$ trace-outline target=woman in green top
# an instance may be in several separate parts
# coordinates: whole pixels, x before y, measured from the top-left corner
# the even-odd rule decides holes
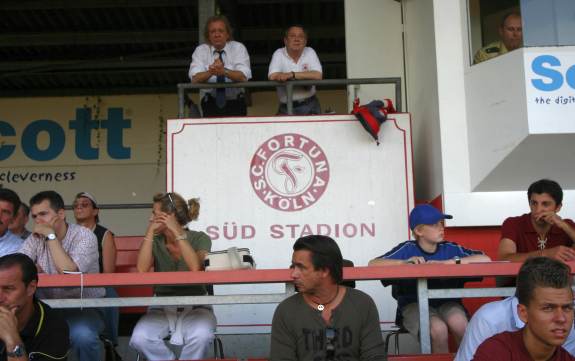
[[[162,193],[154,196],[152,213],[146,233],[138,255],[137,268],[139,272],[148,272],[153,270],[157,272],[188,271],[203,271],[203,260],[211,248],[211,241],[207,234],[186,229],[187,224],[199,216],[199,199],[192,199],[187,202],[178,193]],[[205,358],[205,354],[210,343],[213,339],[216,319],[210,306],[189,306],[185,307],[150,307],[148,311],[136,324],[129,344],[149,360],[176,360],[175,354],[165,345],[164,338],[170,336],[170,343],[183,346],[179,359],[189,360]],[[202,285],[183,286],[154,286],[155,296],[206,295],[206,288]]]

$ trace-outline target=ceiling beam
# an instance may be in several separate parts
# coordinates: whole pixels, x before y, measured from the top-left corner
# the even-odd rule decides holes
[[[73,9],[87,9],[110,8],[131,8],[154,7],[185,7],[196,6],[196,1],[186,0],[100,0],[52,0],[48,1],[44,0],[2,0],[0,3],[0,10],[50,10]]]
[[[69,32],[39,33],[3,33],[0,39],[0,47],[58,46],[88,45],[101,44],[109,45],[120,44],[172,43],[195,43],[200,33],[196,30],[164,30],[142,31],[118,31],[96,32]],[[281,41],[283,34],[283,28],[269,28],[264,30],[253,28],[243,28],[241,32],[243,41],[262,41],[276,38]],[[313,40],[341,38],[345,37],[344,28],[337,26],[323,26],[310,29]]]

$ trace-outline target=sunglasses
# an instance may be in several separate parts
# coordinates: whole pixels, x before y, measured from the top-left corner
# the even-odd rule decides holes
[[[336,331],[335,329],[331,327],[327,327],[325,330],[326,346],[326,360],[334,360],[335,358],[335,349],[336,349],[335,345]]]
[[[169,197],[168,198],[170,202],[170,211],[175,211],[176,209],[175,203],[174,203],[171,193],[166,193],[165,197]]]

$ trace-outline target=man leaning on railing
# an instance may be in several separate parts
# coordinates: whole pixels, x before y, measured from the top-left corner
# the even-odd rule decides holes
[[[242,44],[232,40],[232,30],[227,19],[223,16],[212,16],[206,23],[204,34],[206,44],[199,45],[194,51],[189,71],[189,76],[192,83],[210,83],[245,82],[251,78],[250,59],[246,47]],[[202,113],[204,117],[227,116],[244,116],[248,114],[245,102],[243,88],[218,88],[200,91]]]
[[[307,47],[307,34],[304,28],[298,25],[288,27],[285,33],[284,40],[285,47],[276,50],[273,55],[269,68],[268,76],[269,80],[273,80],[281,82],[292,80],[322,80],[322,67],[317,55],[311,47]],[[294,87],[293,100],[293,114],[299,115],[316,114],[321,114],[321,109],[320,104],[316,94],[315,86],[306,86],[304,87]],[[287,109],[287,96],[285,87],[278,87],[277,90],[280,103],[277,114],[288,114]]]

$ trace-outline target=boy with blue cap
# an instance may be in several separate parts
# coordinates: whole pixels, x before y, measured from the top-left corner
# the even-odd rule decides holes
[[[409,225],[415,240],[410,240],[403,242],[385,254],[370,261],[368,266],[380,266],[433,263],[438,264],[461,264],[475,262],[487,262],[491,259],[480,251],[467,249],[455,243],[444,240],[444,219],[452,219],[451,215],[444,214],[432,206],[427,204],[415,206],[409,217]],[[433,353],[448,353],[448,332],[452,333],[458,345],[463,336],[467,325],[467,315],[460,299],[431,299],[429,303],[431,340]],[[398,300],[396,323],[401,325],[417,338],[419,334],[419,310],[417,300],[417,289],[416,280],[403,280],[399,281],[384,282],[384,286],[392,284],[392,296]],[[437,279],[428,279],[428,287],[431,289],[464,287],[465,279],[439,278]]]

